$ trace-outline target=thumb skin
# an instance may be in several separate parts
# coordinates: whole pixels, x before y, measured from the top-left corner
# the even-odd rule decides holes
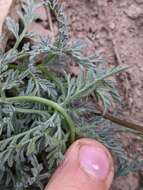
[[[68,150],[65,155],[65,159],[63,162],[56,171],[52,178],[51,179],[45,190],[109,190],[110,187],[113,179],[114,173],[113,161],[111,156],[109,152],[103,145],[96,141],[91,139],[80,139],[73,143]]]

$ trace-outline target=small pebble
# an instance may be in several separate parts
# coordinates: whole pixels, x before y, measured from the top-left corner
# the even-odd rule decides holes
[[[111,22],[109,24],[110,29],[114,30],[115,28],[115,23]]]
[[[107,7],[108,5],[109,4],[105,1],[101,0],[97,0],[97,5],[101,7]]]
[[[133,19],[137,19],[140,15],[141,17],[141,15],[143,12],[141,8],[135,4],[131,4],[133,5],[129,6],[129,8],[125,11],[128,16]]]

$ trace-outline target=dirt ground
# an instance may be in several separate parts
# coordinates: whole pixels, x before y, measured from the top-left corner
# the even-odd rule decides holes
[[[86,40],[90,47],[88,51],[95,51],[103,56],[107,60],[110,65],[121,65],[125,64],[129,66],[128,70],[117,78],[116,78],[120,93],[123,98],[123,106],[119,110],[119,114],[135,122],[143,124],[143,0],[73,0],[67,0],[65,4],[66,4],[66,12],[70,19],[71,27],[72,31],[71,35],[73,38],[78,37]],[[143,184],[141,184],[143,178],[140,178],[139,174],[131,174],[127,177],[121,178],[116,179],[113,185],[112,190],[143,190]]]
[[[143,0],[79,0],[66,0],[66,7],[67,13],[70,18],[71,27],[72,31],[72,36],[81,38],[85,39],[91,48],[90,50],[94,50],[98,53],[102,55],[107,60],[109,64],[114,65],[120,65],[124,64],[129,65],[128,71],[120,76],[117,80],[121,93],[124,98],[125,105],[124,106],[124,114],[129,115],[130,118],[139,122],[143,122],[143,61]]]

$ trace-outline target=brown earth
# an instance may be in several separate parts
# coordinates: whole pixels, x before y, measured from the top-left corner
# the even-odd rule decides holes
[[[81,38],[85,39],[91,48],[89,50],[94,50],[98,53],[102,55],[107,60],[109,64],[114,65],[120,65],[125,64],[129,66],[129,68],[126,73],[117,78],[118,85],[121,93],[124,98],[124,114],[128,115],[131,119],[143,123],[143,58],[143,0],[81,0],[66,0],[66,7],[67,13],[70,18],[71,27],[72,31],[72,36]]]
[[[74,39],[78,37],[86,40],[90,47],[89,52],[94,50],[105,58],[110,65],[121,65],[125,64],[129,66],[128,70],[117,78],[116,78],[118,87],[121,94],[123,98],[123,104],[122,108],[119,108],[119,114],[132,121],[143,124],[143,0],[77,0],[68,0],[65,2],[67,15],[69,16],[72,30],[71,35]],[[143,189],[143,184],[141,184],[142,179],[140,174],[131,174],[127,177],[120,177],[115,180],[113,185],[112,190],[139,190]],[[133,143],[128,138],[127,144]]]

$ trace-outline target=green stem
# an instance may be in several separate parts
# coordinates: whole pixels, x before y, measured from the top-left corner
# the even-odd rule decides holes
[[[38,68],[45,76],[46,77],[51,80],[55,82],[57,87],[61,92],[64,96],[65,98],[65,91],[63,83],[58,79],[60,78],[57,78],[55,74],[48,70],[45,66],[39,65]]]
[[[37,114],[42,116],[43,115],[47,116],[46,115],[48,116],[47,112],[42,110],[39,110],[27,109],[18,108],[14,107],[15,112],[29,114]]]
[[[62,114],[66,121],[68,125],[70,132],[70,142],[72,143],[75,139],[75,125],[71,118],[64,109],[63,107],[62,107],[58,104],[57,103],[47,99],[39,97],[33,96],[19,96],[17,97],[6,98],[5,101],[6,102],[8,102],[13,103],[18,101],[22,102],[20,101],[24,102],[23,101],[35,102],[43,104],[51,107],[57,111],[58,112]],[[2,102],[4,101],[0,99],[0,102]]]
[[[53,59],[57,56],[56,52],[55,54],[52,54],[46,57],[43,61],[41,65],[45,65],[49,64],[50,61],[55,60]]]
[[[15,50],[16,50],[23,39],[26,33],[27,29],[27,27],[25,27],[23,31],[19,37],[19,38],[16,42],[13,48]]]
[[[0,94],[3,100],[5,100],[6,95],[5,97],[5,91],[2,90],[2,86],[0,82]]]
[[[19,52],[17,59],[20,59],[25,58],[25,57],[30,55],[31,54],[27,51],[28,52]]]
[[[108,72],[106,73],[102,76],[94,80],[92,81],[94,82],[92,82],[79,90],[73,95],[69,97],[64,101],[64,105],[68,104],[73,101],[76,100],[83,98],[87,96],[93,92],[97,84],[98,83],[103,80],[113,75],[114,73],[114,75],[117,74],[122,71],[128,68],[128,66],[124,66],[121,68],[116,69],[118,70]]]

